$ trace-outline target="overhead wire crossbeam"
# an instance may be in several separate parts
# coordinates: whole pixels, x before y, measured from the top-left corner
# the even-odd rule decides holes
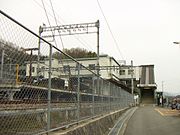
[[[97,29],[95,28],[99,27],[99,21],[96,22],[90,23],[73,24],[65,25],[56,26],[46,27],[42,27],[43,31],[43,33],[42,37],[45,38],[49,38],[57,36],[75,35],[76,34],[84,34],[97,33]],[[50,33],[52,34],[48,33],[53,31],[54,32],[53,36],[52,33]],[[60,33],[55,33],[58,32]]]
[[[51,14],[51,13],[47,11],[47,12],[49,16],[54,18],[56,23],[56,21],[57,21],[56,25],[61,24],[66,22],[62,17],[58,15],[58,14],[53,7],[52,1],[50,0],[50,5],[51,3],[50,7],[53,11],[53,14]],[[80,39],[78,36],[74,35],[74,38],[80,43],[84,46],[92,50],[93,50],[91,46],[93,45],[87,43],[86,41],[85,43],[82,37]],[[38,1],[34,0],[33,0],[35,3],[37,5],[42,9],[44,10],[44,8]],[[62,44],[63,50],[65,48],[63,43],[62,40],[61,36],[59,36],[60,38],[60,40]],[[51,42],[55,40],[53,39],[51,40],[49,41]],[[46,1],[43,2],[46,3]],[[47,6],[49,6],[48,4]]]

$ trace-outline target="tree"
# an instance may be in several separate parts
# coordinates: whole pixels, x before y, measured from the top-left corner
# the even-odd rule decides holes
[[[86,58],[97,57],[97,54],[94,52],[86,50],[87,49],[76,47],[78,48],[64,49],[63,52],[69,55],[74,58]],[[58,59],[62,59],[60,58],[64,59],[68,58],[68,56],[63,54],[59,52],[54,52],[52,57]]]

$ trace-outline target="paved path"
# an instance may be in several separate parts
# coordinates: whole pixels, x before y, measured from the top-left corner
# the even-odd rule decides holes
[[[176,116],[179,114],[179,111],[175,110],[166,109],[149,106],[145,106],[143,107],[139,107],[129,121],[124,135],[180,135],[180,116]]]

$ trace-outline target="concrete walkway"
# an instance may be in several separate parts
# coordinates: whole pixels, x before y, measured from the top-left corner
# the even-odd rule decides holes
[[[164,113],[171,113],[172,110],[168,109],[165,110],[167,111],[162,111],[162,108],[155,107],[151,106],[142,106],[140,107],[139,107],[129,121],[126,129],[124,135],[180,135],[180,116],[179,116],[176,114],[180,112],[178,111],[173,115],[164,115]]]

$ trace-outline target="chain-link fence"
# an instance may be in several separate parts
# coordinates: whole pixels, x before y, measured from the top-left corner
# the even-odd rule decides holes
[[[88,118],[92,118],[96,116],[126,107],[133,103],[133,99],[132,95],[121,88],[112,83],[97,76],[94,70],[92,71],[55,47],[51,44],[29,30],[1,11],[0,14],[0,59],[1,59],[0,72],[0,134],[42,134],[53,130],[62,128],[81,121]],[[58,58],[54,58],[52,54],[56,52],[60,54]],[[66,59],[61,58],[62,55],[66,55]]]

